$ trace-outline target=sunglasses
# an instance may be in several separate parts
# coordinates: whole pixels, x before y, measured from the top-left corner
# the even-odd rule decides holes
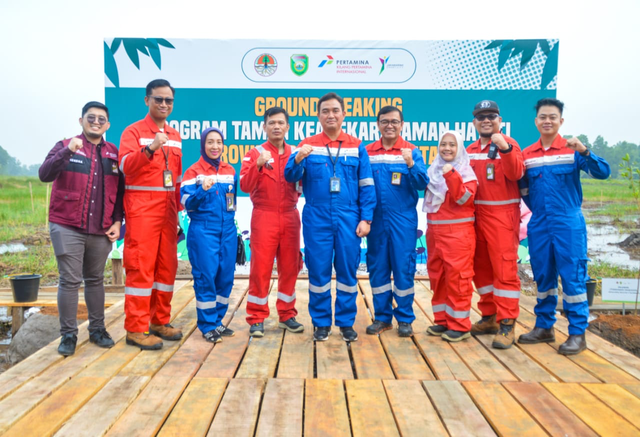
[[[153,99],[155,103],[159,105],[163,103],[164,101],[168,106],[173,105],[174,101],[174,98],[169,98],[157,96],[147,96],[152,99]]]
[[[107,118],[103,116],[98,116],[97,118],[95,114],[90,114],[86,116],[87,122],[91,124],[95,123],[97,121],[102,126],[106,124],[108,120],[107,119]]]
[[[500,115],[495,113],[492,113],[488,114],[480,114],[475,116],[476,120],[481,121],[481,122],[486,120],[487,119],[491,120],[492,121],[498,118],[499,116]]]

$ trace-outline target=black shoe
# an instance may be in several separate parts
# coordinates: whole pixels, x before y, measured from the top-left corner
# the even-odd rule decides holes
[[[340,330],[342,337],[344,341],[351,341],[349,342],[357,341],[358,337],[358,335],[356,331],[351,327],[341,327]]]
[[[558,348],[558,353],[564,355],[575,355],[581,352],[587,348],[585,334],[578,335],[569,335],[568,339]]]
[[[256,323],[250,326],[250,336],[253,337],[263,337],[264,335],[264,326],[262,322],[260,323]]]
[[[207,342],[216,343],[222,342],[223,339],[217,329],[215,329],[203,334],[203,336]]]
[[[314,336],[313,336],[315,341],[324,341],[328,340],[329,335],[331,335],[331,327],[316,327],[315,329]]]
[[[428,326],[427,333],[434,336],[440,336],[446,332],[448,328],[442,325],[433,325],[429,327]]]
[[[546,329],[535,327],[528,333],[520,335],[518,339],[518,343],[523,344],[531,344],[544,343],[555,342],[555,335],[554,328]]]
[[[304,330],[304,326],[300,323],[296,321],[295,317],[291,317],[291,318],[283,322],[279,322],[279,323],[278,327],[284,329],[288,330],[289,332],[296,333],[302,333]]]
[[[385,331],[388,330],[392,329],[392,324],[388,323],[378,320],[374,320],[374,322],[366,328],[366,333],[370,335],[375,335],[380,334]]]
[[[442,339],[451,342],[458,342],[471,337],[471,335],[469,331],[464,332],[464,331],[447,330],[441,335]]]
[[[409,337],[413,335],[412,325],[409,323],[398,322],[398,333],[399,337]]]
[[[222,325],[221,325],[215,329],[222,337],[231,337],[235,335],[235,332],[229,328]]]
[[[74,334],[63,334],[61,340],[61,342],[58,349],[58,353],[66,357],[74,354],[75,352],[77,341],[77,336]]]
[[[89,341],[95,344],[100,347],[105,348],[112,348],[115,344],[112,338],[106,329],[102,328],[97,330],[90,333]]]

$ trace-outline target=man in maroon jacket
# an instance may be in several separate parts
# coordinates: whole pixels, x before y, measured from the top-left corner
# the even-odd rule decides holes
[[[108,109],[103,103],[93,101],[84,105],[79,123],[84,131],[78,136],[58,142],[49,153],[39,170],[39,176],[42,182],[53,182],[49,215],[51,241],[57,260],[60,277],[58,291],[58,306],[62,337],[58,352],[65,357],[74,354],[77,341],[77,321],[78,291],[83,279],[85,284],[85,301],[88,308],[90,341],[100,347],[109,348],[114,346],[114,342],[106,330],[104,322],[104,267],[113,242],[119,238],[123,212],[122,201],[124,189],[124,180],[118,169],[118,150],[115,145],[104,140],[103,135],[110,127]]]

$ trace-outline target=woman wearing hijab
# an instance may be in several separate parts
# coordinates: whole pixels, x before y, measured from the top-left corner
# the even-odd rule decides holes
[[[478,183],[460,134],[453,131],[443,133],[439,143],[437,156],[428,170],[429,181],[422,210],[427,212],[427,231],[426,235],[428,255],[427,268],[433,294],[432,303],[435,325],[428,328],[427,332],[432,335],[441,336],[445,341],[456,342],[470,337],[471,323],[469,317],[471,307],[474,251],[475,253],[474,206],[474,199]]]
[[[237,246],[237,235],[235,220],[237,181],[235,171],[232,166],[220,160],[224,147],[224,139],[221,131],[215,128],[208,128],[203,131],[201,137],[201,158],[186,171],[181,188],[181,201],[188,213],[190,220],[187,236],[187,247],[193,273],[197,313],[197,325],[206,340],[213,343],[221,342],[223,336],[231,336],[235,333],[221,324],[228,307],[228,300],[233,284]]]

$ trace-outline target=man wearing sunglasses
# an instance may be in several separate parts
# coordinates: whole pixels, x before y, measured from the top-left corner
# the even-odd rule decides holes
[[[47,156],[39,171],[39,177],[44,182],[53,182],[49,214],[50,235],[59,268],[58,306],[62,337],[58,352],[65,356],[74,355],[78,332],[77,323],[78,291],[83,280],[85,284],[84,294],[89,318],[90,342],[106,349],[115,345],[104,325],[104,267],[113,242],[119,238],[123,215],[122,202],[124,187],[123,179],[117,167],[118,151],[115,145],[104,140],[103,135],[110,127],[108,109],[103,103],[91,101],[82,108],[82,116],[79,121],[83,131],[80,135],[57,143]]]
[[[524,167],[521,149],[515,140],[501,133],[502,120],[497,102],[484,100],[476,104],[473,111],[474,120],[473,124],[479,134],[480,138],[466,148],[472,165],[478,179],[478,190],[475,197],[476,215],[476,248],[474,260],[474,282],[480,296],[478,306],[482,314],[482,319],[472,326],[471,334],[475,336],[480,335],[495,334],[491,347],[502,349],[510,348],[515,341],[515,322],[519,314],[520,281],[518,276],[517,253],[519,244],[520,196],[518,181],[524,174]]]
[[[168,124],[167,120],[173,109],[174,89],[167,80],[157,79],[147,84],[145,102],[150,110],[145,118],[127,127],[123,132],[120,143],[120,169],[125,175],[124,205],[126,218],[125,244],[123,264],[126,270],[125,299],[125,315],[126,343],[147,350],[160,349],[163,344],[161,339],[173,341],[183,338],[181,330],[170,326],[171,304],[177,267],[177,244],[178,212],[182,207],[179,200],[182,175],[182,162],[181,139],[179,133]]]

